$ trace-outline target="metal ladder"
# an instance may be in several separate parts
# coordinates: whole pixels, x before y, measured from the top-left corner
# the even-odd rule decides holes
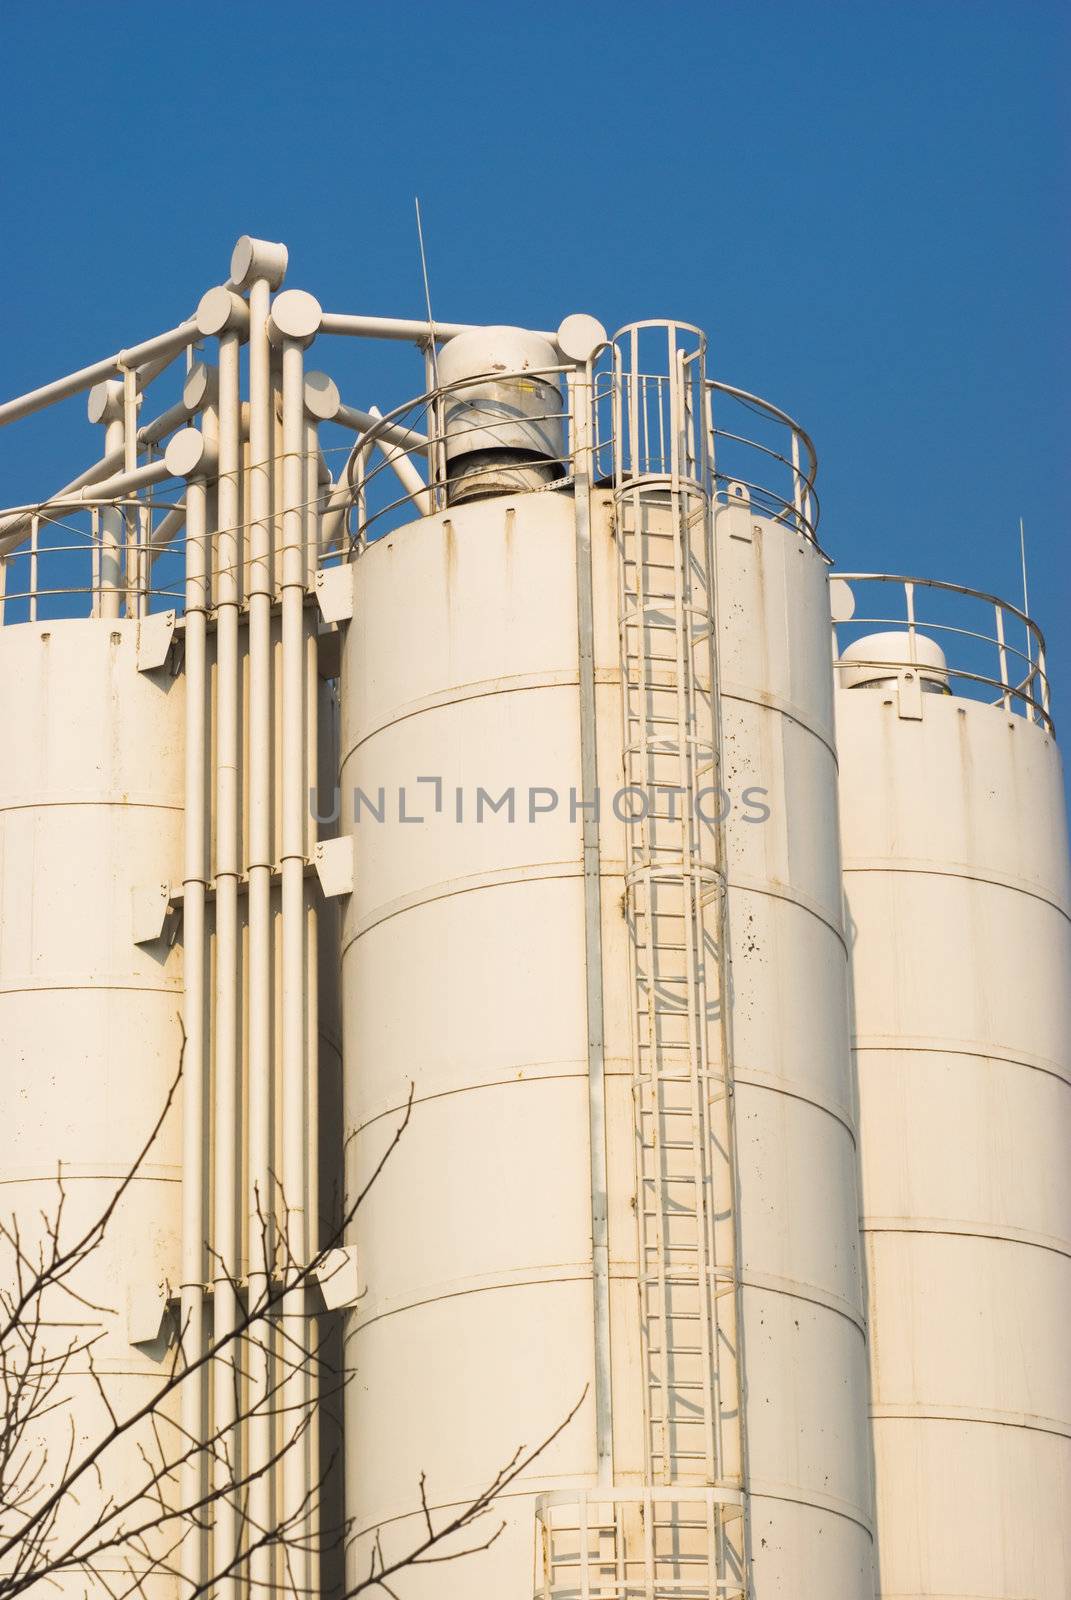
[[[626,897],[633,979],[633,1090],[638,1242],[638,1300],[644,1371],[644,1427],[647,1481],[650,1485],[743,1487],[745,1447],[741,1409],[736,1197],[726,892],[710,494],[702,335],[672,323],[628,330],[616,340],[615,505],[620,561],[620,636],[624,727],[624,780],[636,815],[626,827]],[[719,1510],[709,1548],[711,1593],[733,1597],[747,1595],[745,1528],[741,1509]],[[652,333],[666,342],[653,376],[642,371],[639,352]]]

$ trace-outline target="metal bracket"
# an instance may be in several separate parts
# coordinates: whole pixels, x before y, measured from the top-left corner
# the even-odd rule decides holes
[[[350,835],[319,842],[315,851],[315,866],[322,891],[326,897],[331,898],[352,893],[354,881],[354,840]]]
[[[136,650],[136,663],[138,671],[145,672],[159,669],[167,663],[176,627],[177,616],[174,609],[145,617],[139,620],[137,627]]]
[[[317,570],[315,581],[316,596],[323,619],[329,624],[351,620],[353,613],[353,569],[349,564]]]
[[[164,882],[148,885],[135,886],[131,891],[132,917],[132,942],[139,945],[155,942],[163,936],[171,903],[171,892],[169,883]]]
[[[916,669],[903,667],[898,674],[898,717],[903,720],[923,720],[923,713],[921,679]]]
[[[127,1331],[129,1343],[135,1346],[155,1345],[163,1335],[172,1303],[166,1288],[161,1283],[151,1287],[133,1286],[129,1289],[127,1297]]]
[[[761,531],[755,523],[750,501],[745,491],[738,485],[732,484],[730,488],[730,498],[725,502],[714,507],[715,518],[719,533],[724,532],[728,537],[749,543],[753,543],[755,533]]]
[[[331,1311],[353,1306],[360,1299],[356,1248],[352,1246],[342,1246],[327,1250],[315,1272],[320,1286],[326,1309]]]

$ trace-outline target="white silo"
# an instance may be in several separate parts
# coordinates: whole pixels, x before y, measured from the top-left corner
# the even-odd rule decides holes
[[[181,1098],[90,1266],[100,1356],[121,1409],[150,1389],[167,1349],[195,1359],[174,1397],[192,1447],[167,1480],[163,1510],[184,1528],[152,1595],[339,1594],[345,1528],[352,1581],[397,1558],[388,1586],[408,1600],[874,1600],[874,1484],[884,1600],[1056,1600],[1068,1563],[1055,1529],[1067,1481],[1068,1397],[1058,1338],[1068,1312],[1068,887],[1059,778],[1038,635],[1016,656],[1023,615],[990,600],[995,670],[978,661],[980,626],[919,631],[920,584],[907,584],[904,631],[884,604],[846,624],[835,674],[810,440],[775,406],[706,376],[705,336],[682,322],[633,323],[610,341],[592,317],[570,316],[553,332],[336,313],[283,284],[285,248],[243,238],[223,283],[180,326],[0,406],[0,425],[88,389],[105,453],[51,498],[0,514],[0,705],[7,737],[0,786],[0,1044],[16,1090],[0,1170],[15,1215],[46,1210],[59,1160],[75,1215],[97,1214],[159,1114],[186,1034]],[[308,347],[332,337],[399,341],[423,352],[423,393],[389,413],[347,405]],[[103,1426],[90,1371],[69,1373],[74,1430],[88,1443]],[[262,1293],[273,1303],[253,1334],[200,1362]],[[152,384],[181,355],[180,398],[146,421]],[[129,1450],[104,1482],[113,1495],[145,1480]],[[488,1515],[440,1545],[440,1531],[486,1497]],[[326,1361],[286,1362],[324,1332]],[[67,1593],[102,1592],[68,1562]],[[331,1230],[375,1174],[343,1239]]]
[[[92,1233],[152,1135],[177,1081],[182,1057],[183,965],[167,910],[169,885],[182,876],[184,683],[167,651],[146,671],[138,621],[115,618],[40,622],[0,628],[0,722],[5,734],[0,776],[0,1054],[6,1086],[1,1180],[5,1214],[19,1218],[30,1281],[35,1263],[52,1259],[46,1230],[55,1225],[65,1252]],[[75,1465],[109,1433],[109,1404],[120,1417],[142,1405],[169,1370],[165,1298],[178,1261],[181,1122],[177,1100],[99,1239],[43,1296],[22,1399],[31,1407],[27,1429],[14,1428],[9,1386],[7,1485],[30,1484],[27,1512],[54,1493],[71,1445]],[[63,1498],[55,1539],[91,1550],[110,1495],[117,1503],[145,1480],[140,1452],[154,1448],[149,1424],[110,1447],[102,1462],[107,1488],[88,1470]],[[89,1568],[71,1567],[51,1580],[63,1594],[99,1593],[124,1581],[127,1559],[144,1571],[146,1560],[118,1548],[105,1551]],[[8,1342],[5,1371],[12,1387],[24,1368]],[[173,1595],[174,1584],[157,1575],[145,1591],[155,1597]],[[5,1285],[13,1282],[14,1264],[6,1242],[2,1254]],[[6,1508],[8,1533],[16,1524],[15,1504]],[[133,1513],[152,1516],[147,1499]]]
[[[413,1083],[413,1118],[360,1215],[354,1237],[364,1295],[349,1326],[348,1494],[357,1574],[376,1536],[389,1560],[421,1526],[416,1461],[438,1520],[478,1492],[521,1445],[536,1445],[582,1401],[577,1415],[500,1502],[506,1530],[480,1561],[400,1577],[404,1595],[523,1595],[535,1547],[537,1595],[707,1593],[756,1597],[871,1592],[863,1320],[857,1258],[857,1206],[824,559],[815,547],[797,471],[778,509],[731,494],[711,527],[711,428],[701,335],[681,325],[646,324],[618,335],[598,417],[608,432],[595,461],[613,484],[589,494],[583,456],[561,489],[463,498],[360,549],[342,657],[342,801],[355,842],[355,885],[344,925],[342,978],[347,1106],[360,1181],[390,1141]],[[762,790],[769,823],[724,822],[718,788]],[[582,363],[573,380],[573,430],[589,376]],[[710,556],[718,547],[717,637]]]
[[[871,1404],[881,1596],[1062,1600],[1071,1586],[1071,1371],[1066,1337],[1071,1314],[1071,905],[1061,764],[1049,715],[1042,640],[1017,608],[954,585],[849,575],[835,581],[834,610],[858,634],[869,617],[906,620],[900,632],[864,632],[843,650],[838,668],[837,719],[845,882],[852,941],[855,1047],[860,1095],[863,1225],[871,1334]]]

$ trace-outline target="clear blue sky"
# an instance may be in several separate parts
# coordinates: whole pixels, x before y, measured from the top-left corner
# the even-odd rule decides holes
[[[422,194],[437,316],[554,326],[567,311],[591,310],[612,329],[632,318],[673,314],[707,327],[715,374],[772,397],[805,422],[820,448],[824,543],[842,567],[923,572],[1018,596],[1017,517],[1027,519],[1034,609],[1049,634],[1059,712],[1071,703],[1068,535],[1071,477],[1068,378],[1070,6],[1029,0],[676,3],[509,3],[144,5],[7,2],[4,7],[3,390],[11,395],[174,323],[226,272],[233,240],[244,231],[288,242],[291,285],[307,286],[328,308],[418,315],[422,304],[412,194]],[[90,459],[95,445],[81,401],[0,435],[0,498],[8,504],[52,486]],[[379,350],[352,371],[352,401],[392,403],[420,387],[417,365],[398,389]]]

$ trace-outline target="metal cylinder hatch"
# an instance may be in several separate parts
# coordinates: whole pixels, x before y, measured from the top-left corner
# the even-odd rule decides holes
[[[558,375],[558,356],[552,344],[537,335],[515,327],[493,326],[473,329],[450,341],[438,356],[439,385],[443,392],[442,419],[450,503],[545,486],[563,474],[564,410]]]

